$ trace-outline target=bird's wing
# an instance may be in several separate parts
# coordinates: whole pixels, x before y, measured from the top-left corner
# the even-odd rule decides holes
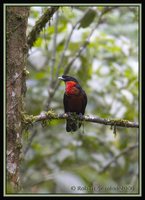
[[[79,84],[76,86],[80,91],[80,95],[82,95],[82,105],[81,112],[84,116],[86,106],[87,104],[87,96],[85,92],[81,87]]]
[[[83,97],[83,101],[82,112],[83,116],[84,115],[86,106],[87,104],[87,96],[84,90],[82,90]]]
[[[63,101],[64,107],[64,109],[65,113],[69,112],[68,107],[68,98],[66,94],[64,93]]]

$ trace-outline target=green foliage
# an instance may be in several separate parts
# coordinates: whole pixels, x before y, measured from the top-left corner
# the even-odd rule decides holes
[[[81,28],[85,28],[89,26],[93,21],[96,15],[96,11],[92,9],[89,8],[84,15],[80,20],[79,22],[80,24],[78,28],[78,29]]]
[[[138,192],[138,148],[122,155],[111,164],[104,172],[100,172],[107,163],[129,146],[136,144],[138,141],[138,133],[136,129],[116,127],[116,138],[109,126],[84,122],[84,127],[74,133],[66,133],[65,128],[65,120],[53,120],[43,127],[38,122],[29,130],[29,134],[23,136],[24,151],[32,137],[33,139],[22,163],[23,193],[111,193],[121,193],[125,194]],[[137,6],[116,6],[105,13],[100,23],[93,33],[91,37],[88,45],[76,59],[71,66],[68,74],[77,78],[86,92],[88,97],[88,102],[86,110],[86,115],[95,115],[104,118],[117,119],[119,118],[134,121],[138,121],[138,99],[139,93],[138,88],[139,84],[138,63],[138,22],[139,10]],[[38,37],[34,45],[33,49],[29,52],[28,65],[29,76],[27,82],[27,92],[25,100],[25,105],[27,113],[33,116],[46,109],[48,100],[58,83],[57,77],[63,74],[66,68],[87,39],[92,30],[98,22],[99,17],[108,7],[101,6],[93,7],[59,7],[58,19],[56,14],[51,21],[45,28]],[[61,83],[50,102],[49,107],[57,113],[63,113],[63,102],[64,84]],[[43,10],[39,7],[32,7],[30,14],[30,18],[33,23],[42,15]],[[74,28],[68,44],[66,43],[72,28]],[[118,186],[120,188],[126,187],[128,189],[114,189]],[[38,133],[33,137],[36,130]],[[61,61],[62,54],[65,55]],[[73,190],[71,186],[77,187]],[[132,186],[132,191],[128,185]],[[92,190],[93,185],[96,189]]]

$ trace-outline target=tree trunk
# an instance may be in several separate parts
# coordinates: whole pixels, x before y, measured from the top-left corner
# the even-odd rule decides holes
[[[6,47],[7,61],[6,60],[7,66],[7,123],[7,182],[9,187],[7,189],[7,193],[11,192],[15,192],[19,191],[20,187],[20,167],[22,140],[22,128],[21,113],[23,110],[23,99],[26,89],[25,79],[26,75],[25,70],[26,72],[26,61],[28,48],[27,47],[26,31],[27,27],[27,23],[29,12],[29,7],[17,7],[9,6],[6,11],[7,23],[6,29],[7,39]]]

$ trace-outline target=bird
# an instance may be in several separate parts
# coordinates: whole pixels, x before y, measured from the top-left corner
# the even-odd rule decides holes
[[[87,104],[87,96],[85,92],[80,85],[76,78],[70,76],[64,75],[63,75],[60,77],[57,78],[65,82],[65,91],[63,99],[64,110],[68,115],[72,113],[74,113],[78,115],[84,115],[86,106]],[[77,121],[73,119],[67,119],[66,122],[66,131],[69,132],[74,132],[80,128],[82,123],[81,122],[77,123]]]

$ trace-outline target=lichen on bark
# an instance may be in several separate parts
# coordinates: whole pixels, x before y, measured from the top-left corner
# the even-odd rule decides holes
[[[27,40],[26,35],[27,23],[29,12],[29,7],[22,7],[8,6],[6,9],[6,31],[7,35],[6,42],[6,73],[7,89],[6,93],[7,105],[7,136],[6,134],[7,142],[7,172],[7,193],[9,193],[9,187],[13,192],[19,191],[20,187],[20,172],[19,174],[20,166],[20,161],[21,149],[22,145],[21,142],[22,130],[21,117],[21,113],[23,109],[23,98],[25,94],[26,88],[26,84],[25,80],[26,76],[24,70],[26,67],[26,61],[28,48],[27,47]]]

